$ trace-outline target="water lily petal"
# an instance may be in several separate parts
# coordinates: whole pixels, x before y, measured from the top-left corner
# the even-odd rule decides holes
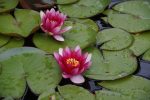
[[[64,41],[64,38],[60,35],[56,35],[52,36],[57,40],[60,41]]]
[[[42,11],[40,11],[40,16],[42,19],[45,15],[46,14]]]
[[[77,75],[70,78],[70,79],[72,82],[78,84],[86,82],[85,81],[84,77],[81,75]]]
[[[59,53],[54,52],[54,56],[57,61],[59,61]]]
[[[71,28],[72,30],[72,26],[67,26],[69,27],[66,27],[59,32],[61,34],[70,30]]]
[[[85,62],[86,63],[90,61],[91,60],[92,54],[88,54],[87,58]]]
[[[64,73],[62,73],[63,78],[70,78],[71,76],[71,75]]]
[[[63,49],[61,48],[59,48],[59,53],[62,57],[63,55]]]

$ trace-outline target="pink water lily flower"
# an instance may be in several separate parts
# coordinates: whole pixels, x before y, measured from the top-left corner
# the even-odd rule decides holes
[[[91,63],[91,54],[86,53],[82,54],[82,52],[79,46],[78,46],[73,50],[71,50],[71,49],[67,47],[64,49],[60,48],[59,51],[59,53],[54,52],[54,56],[58,63],[62,71],[62,74],[63,78],[70,78],[70,79],[72,82],[77,84],[82,83],[85,81],[84,77],[81,75],[90,67]]]
[[[55,11],[55,10],[53,7],[51,10],[47,10],[45,13],[42,11],[40,11],[41,22],[41,26],[40,24],[42,30],[46,33],[52,36],[57,40],[60,41],[64,41],[64,39],[62,35],[62,33],[63,33],[71,29],[72,27],[73,26],[69,26],[62,29],[62,27],[64,23],[64,22],[66,19],[66,15],[63,15],[65,14],[58,12],[60,11]]]

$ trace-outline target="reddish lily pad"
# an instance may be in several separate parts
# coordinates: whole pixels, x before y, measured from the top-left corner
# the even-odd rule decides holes
[[[137,68],[137,64],[136,57],[133,56],[131,51],[127,49],[119,51],[102,51],[102,53],[96,48],[88,48],[85,50],[91,53],[92,53],[92,64],[90,68],[85,72],[85,76],[89,78],[100,80],[113,80],[127,76],[133,73]]]
[[[148,32],[144,32],[137,34],[133,35],[134,39],[134,40],[133,44],[130,48],[136,56],[140,56],[141,55],[145,52],[146,52],[146,49],[147,51],[150,47],[150,31],[146,31]]]
[[[109,28],[111,29],[106,29],[102,31],[100,31],[97,35],[97,44],[102,45],[100,48],[106,50],[121,50],[128,47],[132,44],[133,40],[132,34],[131,36],[130,33],[127,32],[123,30],[116,28]]]
[[[94,95],[87,90],[81,87],[80,87],[73,85],[67,85],[63,86],[59,86],[58,88],[58,92],[59,91],[61,96],[63,96],[61,97],[65,99],[63,100],[80,100],[82,97],[82,100],[95,100],[95,99]]]
[[[20,0],[0,0],[0,13],[9,11],[13,9],[18,5],[19,1]]]
[[[93,16],[102,12],[103,12],[106,7],[107,7],[111,0],[80,0],[77,2],[72,4],[66,5],[58,5],[59,10],[64,13],[68,15],[70,17],[81,18],[85,18]]]
[[[1,14],[0,17],[0,33],[5,35],[14,36],[20,36],[25,37],[29,36],[32,32],[36,31],[39,27],[40,21],[40,17],[38,12],[32,10],[24,9],[18,9],[16,10],[15,10],[14,14],[16,19],[14,19],[12,15],[8,14]]]
[[[66,21],[65,25],[67,26],[71,26],[74,27],[70,30],[64,33],[63,35],[65,39],[65,41],[64,42],[60,42],[53,39],[53,37],[46,35],[44,34],[46,33],[38,33],[34,35],[33,41],[36,47],[40,48],[40,49],[44,50],[49,53],[53,53],[53,52],[58,50],[59,48],[63,48],[67,46],[74,48],[75,47],[78,45],[80,45],[81,48],[84,48],[90,45],[96,41],[96,36],[97,32],[96,32],[92,29],[83,24],[79,23],[75,23],[70,21]]]

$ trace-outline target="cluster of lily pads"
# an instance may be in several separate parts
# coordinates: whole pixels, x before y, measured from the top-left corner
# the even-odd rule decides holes
[[[0,96],[5,100],[9,100],[20,99],[24,94],[26,90],[26,86],[28,86],[34,94],[39,95],[39,100],[80,100],[81,98],[84,100],[110,100],[113,98],[116,100],[150,100],[150,80],[133,74],[138,68],[138,57],[141,57],[143,60],[150,61],[150,4],[149,0],[134,0],[121,2],[107,9],[108,6],[111,2],[111,0],[59,0],[55,1],[59,11],[67,15],[68,18],[62,27],[71,26],[73,27],[68,31],[63,33],[64,41],[61,42],[56,40],[52,37],[43,32],[40,28],[41,20],[39,12],[33,10],[16,8],[20,0],[1,0],[0,3]],[[59,84],[62,79],[61,70],[53,55],[59,48],[64,48],[67,46],[74,49],[78,44],[84,52],[88,52],[92,54],[92,64],[88,70],[82,75],[89,79],[100,80],[101,82],[97,81],[95,84],[104,88],[101,90],[95,91],[92,93],[80,86],[68,84],[61,86]],[[99,19],[101,19],[110,26],[104,29],[98,27],[97,23],[89,18],[95,16],[101,14]],[[32,47],[25,47],[27,42],[30,41],[35,45]],[[32,40],[27,40],[29,36]]]

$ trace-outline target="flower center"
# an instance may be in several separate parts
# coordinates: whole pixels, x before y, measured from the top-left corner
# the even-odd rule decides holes
[[[74,58],[68,58],[66,61],[66,63],[72,65],[73,67],[77,67],[79,65],[79,61]]]

